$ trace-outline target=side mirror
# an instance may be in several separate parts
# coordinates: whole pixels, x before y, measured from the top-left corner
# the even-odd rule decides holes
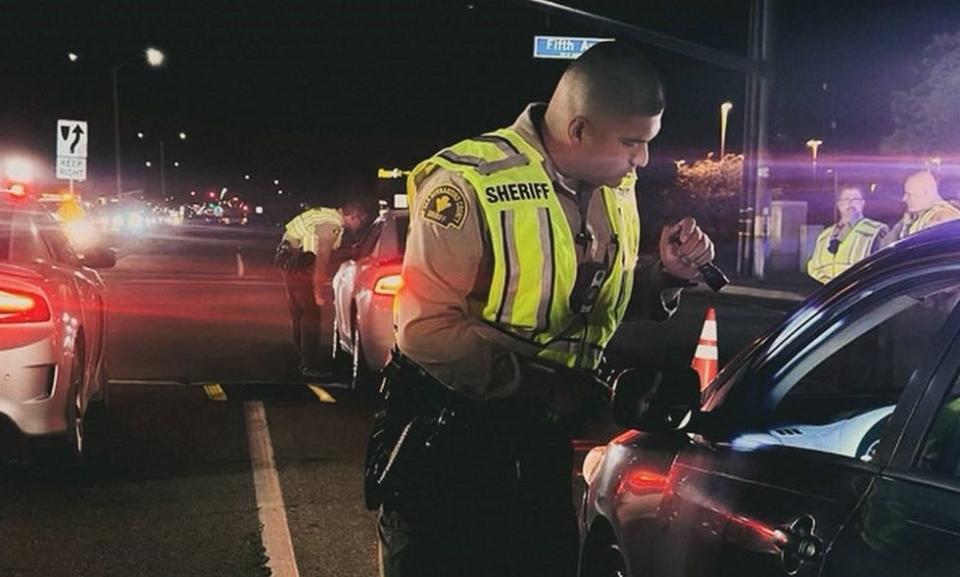
[[[96,269],[107,269],[116,266],[116,256],[114,252],[108,248],[102,247],[98,247],[87,250],[80,256],[80,263],[84,266]]]
[[[700,405],[699,373],[688,367],[683,367],[658,371],[637,369],[627,369],[618,376],[613,387],[612,405],[614,417],[620,426],[653,433],[660,433],[680,430],[689,423],[694,413]]]

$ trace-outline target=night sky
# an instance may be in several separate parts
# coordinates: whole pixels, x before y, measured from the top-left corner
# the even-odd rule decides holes
[[[603,31],[537,10],[517,0],[423,1],[230,2],[199,0],[188,3],[136,1],[60,2],[3,0],[4,33],[0,39],[0,154],[26,151],[52,164],[56,118],[87,119],[91,129],[89,191],[113,192],[111,68],[125,61],[118,75],[126,187],[156,193],[159,138],[166,140],[169,193],[180,195],[227,186],[254,201],[276,200],[274,177],[293,198],[320,200],[374,188],[376,167],[408,167],[448,143],[511,123],[527,102],[547,99],[565,63],[531,59],[533,34],[605,35]],[[804,141],[814,136],[826,141],[822,152],[872,152],[890,129],[888,109],[891,91],[909,87],[913,64],[934,33],[960,30],[960,1],[864,2],[780,1],[776,31],[777,75],[770,139],[773,151],[802,154]],[[724,99],[735,103],[727,145],[735,152],[740,147],[744,83],[742,75],[649,47],[645,50],[666,78],[668,102],[663,131],[652,149],[661,160],[700,157],[717,147],[717,108]],[[571,5],[733,53],[745,53],[749,0],[602,0]],[[163,69],[148,69],[139,55],[146,46],[157,46],[168,55]],[[69,50],[81,56],[74,64],[67,60]],[[184,143],[174,137],[181,129],[189,135]]]

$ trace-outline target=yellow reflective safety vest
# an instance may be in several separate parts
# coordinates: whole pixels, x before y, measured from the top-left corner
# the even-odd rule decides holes
[[[825,284],[849,268],[854,264],[867,257],[878,238],[888,228],[883,223],[862,217],[839,244],[836,254],[831,254],[828,248],[836,229],[836,225],[827,228],[818,236],[813,254],[807,265],[808,274],[818,281]]]
[[[550,177],[545,169],[543,156],[514,130],[507,128],[461,142],[440,152],[412,170],[407,183],[410,206],[414,207],[416,190],[420,181],[437,167],[460,174],[475,189],[478,207],[486,224],[492,256],[492,276],[486,300],[478,314],[488,323],[510,334],[540,347],[540,358],[568,366],[592,369],[600,363],[602,352],[622,320],[631,296],[640,240],[640,225],[635,193],[636,176],[630,173],[617,188],[603,186],[602,192],[616,250],[606,263],[606,275],[597,283],[599,290],[593,307],[587,312],[572,311],[570,298],[575,286],[577,269],[574,235]]]
[[[921,212],[910,224],[905,231],[905,236],[912,235],[933,225],[934,217],[941,217],[945,214],[950,216],[949,220],[960,219],[960,210],[950,203],[946,201],[940,201]]]
[[[334,225],[336,240],[332,249],[338,249],[342,240],[343,221],[338,210],[322,207],[309,209],[290,220],[285,226],[284,240],[288,241],[296,248],[300,248],[305,252],[317,253],[317,240],[316,229],[318,225]]]

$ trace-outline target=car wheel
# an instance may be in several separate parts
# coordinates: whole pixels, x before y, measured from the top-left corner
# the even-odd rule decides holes
[[[627,577],[627,572],[623,556],[619,546],[614,543],[610,543],[601,553],[601,563],[599,575],[605,577]]]
[[[67,432],[63,435],[52,440],[52,446],[45,443],[40,456],[55,466],[63,466],[71,468],[82,464],[86,448],[86,430],[81,397],[83,393],[83,352],[82,341],[78,341],[71,370],[71,381],[69,391],[69,396],[65,410],[65,417],[67,425]]]
[[[620,547],[614,540],[613,536],[604,531],[593,537],[601,537],[584,551],[584,557],[580,573],[581,577],[624,577],[628,575],[624,558]]]

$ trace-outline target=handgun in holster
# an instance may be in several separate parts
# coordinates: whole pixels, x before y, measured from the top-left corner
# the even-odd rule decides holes
[[[383,399],[383,408],[376,414],[374,426],[368,443],[364,474],[365,504],[369,510],[375,510],[386,500],[395,498],[406,490],[411,490],[411,481],[430,461],[442,442],[449,441],[447,430],[454,427],[458,411],[450,405],[445,388],[419,367],[395,351],[382,373],[381,395]]]

